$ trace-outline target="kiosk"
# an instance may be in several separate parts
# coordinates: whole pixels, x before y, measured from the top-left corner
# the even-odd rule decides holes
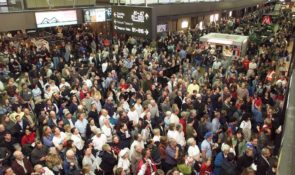
[[[219,51],[223,56],[230,57],[236,57],[245,56],[247,50],[248,40],[248,36],[236,35],[217,33],[211,33],[206,35],[205,35],[200,38],[200,41],[204,43],[207,48],[210,46],[213,50]]]

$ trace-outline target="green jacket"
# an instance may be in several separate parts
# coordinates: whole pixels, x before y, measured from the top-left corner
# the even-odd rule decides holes
[[[185,164],[179,164],[178,163],[177,168],[182,174],[183,172],[183,175],[191,175],[192,173],[192,167]]]
[[[238,144],[238,140],[234,137],[233,139],[232,137],[232,144],[235,145],[236,145],[235,148],[236,153],[238,157],[242,156],[246,149],[246,140],[244,139],[240,142]]]

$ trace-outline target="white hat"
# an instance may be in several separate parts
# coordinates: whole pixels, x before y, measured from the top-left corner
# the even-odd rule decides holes
[[[122,149],[119,153],[119,156],[122,157],[128,153],[129,153],[129,149],[127,148]]]
[[[166,111],[165,115],[168,116],[172,114],[171,111]]]
[[[222,151],[226,150],[230,150],[230,146],[227,144],[222,144],[221,149]]]

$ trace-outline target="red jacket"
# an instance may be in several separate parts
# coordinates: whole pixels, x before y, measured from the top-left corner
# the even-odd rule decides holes
[[[207,166],[206,163],[207,162],[203,162],[200,168],[200,175],[210,175],[212,172],[211,166]]]
[[[146,170],[144,174],[145,175],[151,175],[152,173],[157,171],[157,169],[155,164],[151,159],[152,164],[151,162],[152,165],[151,166],[147,166]],[[144,164],[146,164],[145,160],[143,159],[141,160],[140,161],[138,165],[137,174],[138,174],[143,167]],[[151,169],[152,167],[152,171]]]
[[[32,132],[28,135],[24,135],[21,140],[21,144],[22,146],[28,144],[32,144],[35,140],[36,136],[35,132]]]

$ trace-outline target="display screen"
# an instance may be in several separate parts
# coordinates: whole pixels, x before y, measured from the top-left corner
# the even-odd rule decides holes
[[[167,25],[165,24],[161,24],[157,25],[157,33],[167,32]]]
[[[110,8],[101,8],[97,9],[84,9],[84,22],[88,23],[89,22],[99,22],[110,21],[112,18],[112,9]]]
[[[78,24],[77,18],[77,14],[75,10],[69,10],[67,11],[60,11],[42,12],[36,12],[35,14],[37,26],[39,28],[50,27],[68,25]]]
[[[152,8],[148,7],[138,7],[118,6],[113,6],[112,11],[112,15],[114,31],[121,33],[127,34],[132,36],[136,36],[148,38],[150,39],[152,36]]]

